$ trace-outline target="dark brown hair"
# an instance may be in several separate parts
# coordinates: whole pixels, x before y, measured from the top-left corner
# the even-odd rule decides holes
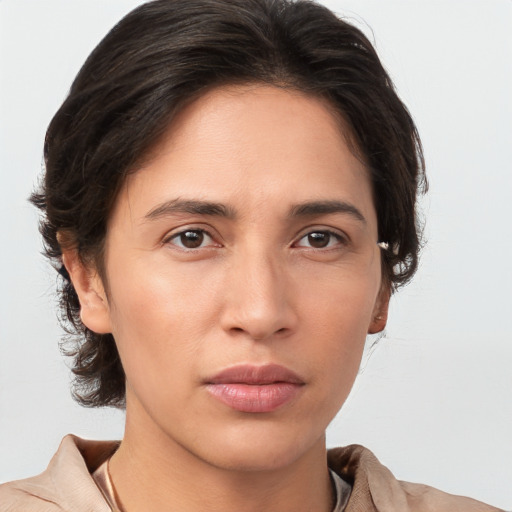
[[[393,249],[382,253],[383,276],[394,289],[408,281],[417,269],[420,235],[415,207],[417,191],[426,187],[420,141],[411,117],[399,98],[373,47],[361,31],[337,17],[325,7],[309,1],[271,0],[159,0],[143,4],[118,23],[93,51],[78,74],[65,101],[52,120],[47,132],[44,149],[46,171],[41,189],[32,196],[32,202],[44,212],[41,226],[46,253],[64,277],[59,291],[65,326],[74,346],[66,351],[74,356],[75,398],[86,406],[124,406],[125,377],[112,334],[95,334],[81,323],[78,297],[62,265],[62,248],[75,248],[83,261],[95,264],[102,273],[102,250],[106,234],[106,223],[120,187],[128,172],[133,172],[167,129],[174,116],[183,106],[209,89],[225,84],[261,83],[296,89],[326,100],[347,126],[356,151],[363,157],[370,171],[378,220],[379,239],[388,242]]]

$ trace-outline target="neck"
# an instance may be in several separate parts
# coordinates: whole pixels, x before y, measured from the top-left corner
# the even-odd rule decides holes
[[[110,473],[120,506],[124,512],[162,512],[170,509],[191,512],[207,510],[211,512],[238,512],[242,510],[249,512],[307,512],[311,511],[330,512],[333,507],[333,495],[326,460],[325,437],[320,439],[296,460],[284,466],[243,470],[216,466],[202,459],[184,448],[157,429],[148,432],[146,425],[143,431],[139,422],[135,422],[127,415],[125,436],[118,450],[110,461]]]

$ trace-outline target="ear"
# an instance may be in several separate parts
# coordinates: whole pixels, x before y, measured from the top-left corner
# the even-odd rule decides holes
[[[97,271],[90,268],[81,261],[76,250],[71,249],[63,251],[62,260],[70,276],[72,283],[79,298],[80,306],[80,315],[82,323],[92,331],[101,334],[111,333],[110,311],[104,287],[101,279]]]
[[[386,283],[382,283],[381,288],[377,297],[372,315],[372,319],[368,328],[368,334],[375,334],[384,330],[387,323],[389,304],[391,293],[391,287]]]

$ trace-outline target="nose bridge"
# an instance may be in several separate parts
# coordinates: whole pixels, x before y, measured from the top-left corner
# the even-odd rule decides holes
[[[288,278],[283,262],[279,256],[263,247],[252,246],[234,256],[228,278],[224,317],[224,328],[233,331],[243,331],[253,339],[263,339],[278,333],[282,334],[291,330],[294,324],[294,316],[289,297]]]

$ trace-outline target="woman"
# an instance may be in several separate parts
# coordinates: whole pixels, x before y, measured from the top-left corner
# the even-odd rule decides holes
[[[423,161],[415,126],[365,36],[323,8],[307,2],[243,1],[159,1],[142,5],[119,23],[90,56],[48,130],[45,146],[46,174],[43,188],[32,200],[44,213],[43,233],[48,253],[63,275],[62,305],[77,336],[74,371],[80,386],[76,396],[84,405],[126,407],[126,430],[122,443],[98,443],[67,437],[44,475],[1,487],[2,510],[264,510],[498,510],[466,498],[454,497],[427,487],[397,482],[366,448],[352,447],[331,451],[326,462],[325,429],[345,400],[357,374],[366,335],[384,330],[391,292],[411,278],[416,268],[420,243],[415,213],[416,193],[424,188]]]

